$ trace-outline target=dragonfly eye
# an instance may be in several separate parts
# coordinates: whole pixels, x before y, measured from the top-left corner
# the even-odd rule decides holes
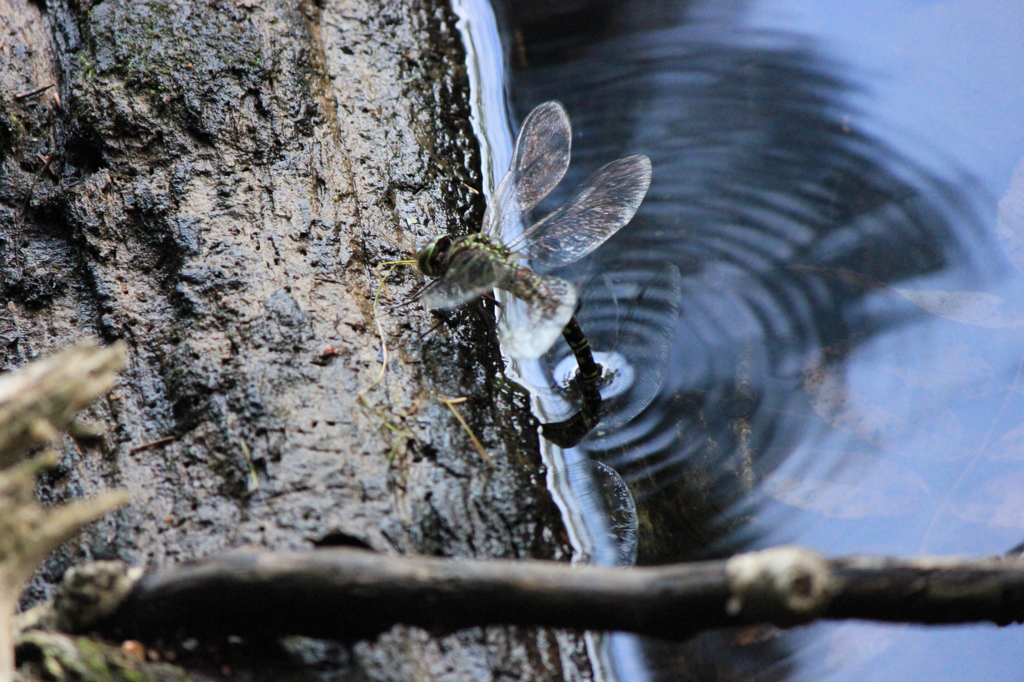
[[[446,235],[441,235],[435,238],[418,252],[417,257],[418,268],[428,277],[437,277],[444,273],[447,252],[451,245],[452,241],[450,237]]]

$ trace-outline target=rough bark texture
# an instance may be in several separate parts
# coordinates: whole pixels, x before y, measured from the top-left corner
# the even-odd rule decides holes
[[[564,534],[547,491],[525,395],[504,380],[491,317],[481,306],[467,306],[421,339],[437,320],[416,305],[393,311],[374,306],[377,262],[408,258],[414,245],[431,234],[474,230],[481,216],[478,153],[470,126],[462,51],[452,14],[437,0],[308,3],[199,0],[174,2],[0,0],[0,346],[8,369],[88,333],[129,342],[130,362],[122,384],[92,416],[105,422],[108,436],[96,442],[70,441],[60,469],[42,493],[53,501],[120,486],[130,489],[134,502],[49,564],[28,598],[44,597],[67,564],[82,558],[115,558],[156,567],[242,545],[297,549],[319,544],[365,544],[379,551],[456,557],[567,558]],[[471,630],[436,640],[417,630],[400,627],[342,654],[353,677],[377,679],[584,676],[580,639],[542,631],[495,628]],[[484,462],[443,400],[467,397],[458,407],[494,462]],[[379,299],[402,298],[421,278],[400,266]],[[380,383],[381,335],[389,350],[388,372]]]

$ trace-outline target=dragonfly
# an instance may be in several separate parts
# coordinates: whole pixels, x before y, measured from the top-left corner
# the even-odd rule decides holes
[[[564,279],[535,271],[532,266],[550,269],[568,265],[593,252],[632,219],[646,195],[651,179],[651,162],[645,155],[631,155],[606,164],[575,190],[563,205],[526,228],[529,214],[559,184],[569,167],[572,131],[569,117],[561,103],[552,100],[536,107],[524,121],[516,143],[510,167],[498,185],[485,211],[481,232],[459,237],[439,235],[417,252],[417,265],[426,276],[433,279],[420,294],[427,308],[453,309],[497,288],[512,294],[524,307],[508,307],[500,338],[509,355],[522,359],[538,359],[563,334],[578,357],[581,378],[600,373],[600,366],[587,356],[586,339],[573,317],[577,298],[575,287]]]

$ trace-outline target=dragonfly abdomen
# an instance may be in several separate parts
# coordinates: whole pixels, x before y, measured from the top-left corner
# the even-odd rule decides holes
[[[603,373],[603,367],[594,360],[590,344],[577,321],[573,315],[561,333],[575,356],[578,368],[576,376],[572,382],[580,392],[582,400],[581,409],[566,420],[542,425],[542,432],[545,438],[562,448],[573,447],[581,442],[599,422],[602,403],[600,384]]]
[[[580,381],[595,383],[601,379],[603,370],[602,366],[594,360],[593,354],[588,340],[574,316],[572,316],[563,331],[563,337],[576,358],[578,367],[578,377]]]
[[[499,288],[503,288],[519,298],[529,303],[546,307],[556,308],[561,302],[558,297],[554,296],[545,278],[526,267],[516,266],[510,272],[505,282],[498,284]]]

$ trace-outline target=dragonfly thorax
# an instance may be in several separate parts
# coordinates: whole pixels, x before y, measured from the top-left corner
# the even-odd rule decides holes
[[[510,250],[498,242],[484,235],[476,233],[453,239],[446,235],[441,235],[435,238],[417,253],[417,262],[420,269],[427,277],[438,278],[445,274],[453,260],[459,253],[470,252],[484,253],[491,257],[507,261],[510,255]]]

